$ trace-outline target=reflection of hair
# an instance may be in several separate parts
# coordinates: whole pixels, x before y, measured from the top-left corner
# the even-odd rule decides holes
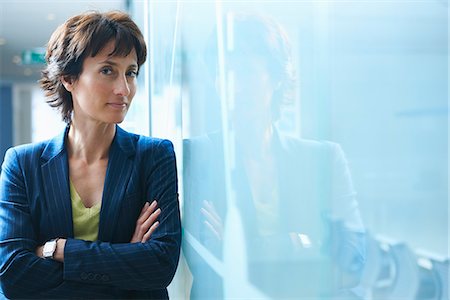
[[[46,58],[47,66],[43,71],[40,83],[46,95],[48,104],[59,109],[65,122],[70,124],[73,105],[71,93],[66,90],[62,84],[61,79],[62,76],[71,78],[77,80],[82,71],[82,66],[85,58],[90,55],[92,57],[98,54],[109,41],[115,41],[115,49],[108,55],[113,56],[127,56],[134,48],[137,54],[137,62],[139,67],[146,61],[146,45],[141,32],[137,26],[126,13],[116,11],[104,13],[89,12],[72,17],[63,24],[58,27],[52,35],[47,46]]]
[[[257,56],[263,58],[269,70],[272,82],[279,86],[275,92],[272,99],[272,106],[273,114],[275,119],[279,119],[280,108],[282,103],[291,103],[294,97],[295,83],[296,79],[291,50],[291,45],[287,35],[281,26],[271,18],[266,16],[251,14],[237,13],[232,15],[233,24],[233,52],[227,52],[227,56],[234,53],[238,55]],[[206,61],[209,67],[217,67],[217,39],[215,32],[212,37],[208,41],[206,56]]]

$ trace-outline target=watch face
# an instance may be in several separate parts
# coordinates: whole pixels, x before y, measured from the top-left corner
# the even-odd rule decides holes
[[[56,248],[56,242],[55,240],[51,240],[53,241],[46,242],[43,249],[43,255],[45,258],[49,258],[53,257],[53,254]]]

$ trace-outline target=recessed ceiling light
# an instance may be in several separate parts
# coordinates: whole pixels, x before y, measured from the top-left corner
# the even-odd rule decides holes
[[[25,70],[24,68],[24,75],[27,76],[31,76],[33,72],[32,71],[30,68],[26,68]]]
[[[14,57],[13,55],[12,61],[13,63],[18,65],[21,64],[22,60],[20,56],[16,55]]]
[[[50,12],[47,16],[47,20],[50,21],[56,20],[55,19],[55,14],[51,13]]]
[[[0,36],[0,46],[7,44],[6,43],[6,39],[5,38],[1,38]]]

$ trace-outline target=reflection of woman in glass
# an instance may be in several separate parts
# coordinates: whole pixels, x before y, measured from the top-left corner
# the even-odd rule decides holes
[[[250,283],[272,298],[346,294],[355,285],[364,260],[363,229],[347,165],[341,148],[335,143],[297,139],[281,133],[275,125],[280,118],[280,110],[283,103],[293,99],[293,86],[295,81],[289,43],[281,27],[270,19],[258,16],[233,14],[228,28],[233,28],[233,35],[227,37],[224,47],[225,74],[230,101],[234,103],[229,111],[230,133],[234,146],[235,159],[229,167],[232,177],[232,187],[243,224],[247,245],[222,245],[223,231],[226,209],[222,134],[213,134],[185,142],[189,164],[186,168],[186,203],[197,203],[197,207],[186,207],[186,230],[191,232],[213,253],[221,259],[223,247],[246,247]],[[202,278],[208,271],[208,266],[193,255],[191,266],[194,276],[193,293],[197,296],[211,296],[202,291],[202,282],[220,288],[222,282],[212,270],[207,278]],[[213,55],[209,65],[216,65],[217,56]],[[203,178],[202,185],[197,178]],[[210,53],[218,53],[214,48]]]
[[[128,133],[116,125],[124,120],[136,91],[136,78],[140,68],[146,59],[146,46],[141,32],[128,15],[120,12],[100,13],[93,12],[72,17],[55,31],[48,44],[46,57],[47,63],[41,83],[50,105],[59,109],[68,126],[62,134],[49,141],[9,149],[5,157],[0,180],[0,283],[4,295],[9,298],[134,298],[159,299],[168,297],[166,288],[173,277],[178,261],[181,236],[175,158],[171,142]]]

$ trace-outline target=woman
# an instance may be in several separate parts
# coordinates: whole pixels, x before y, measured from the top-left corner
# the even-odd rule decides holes
[[[69,297],[116,298],[168,298],[166,288],[173,278],[179,258],[181,235],[175,156],[171,142],[128,133],[116,125],[124,120],[136,90],[136,78],[140,68],[146,59],[146,46],[141,32],[127,14],[120,12],[99,13],[91,12],[71,17],[54,32],[48,44],[46,56],[47,64],[40,82],[51,106],[59,109],[68,127],[63,133],[49,141],[15,147],[7,151],[1,173],[0,186],[0,280],[4,295],[9,298],[65,298]]]
[[[200,299],[211,299],[242,296],[248,285],[270,298],[279,299],[311,299],[339,297],[352,300],[364,262],[364,231],[347,162],[343,151],[338,144],[326,141],[309,140],[291,136],[279,129],[284,105],[293,103],[296,81],[289,39],[280,24],[268,16],[228,12],[225,27],[234,29],[224,40],[223,70],[212,70],[211,74],[225,75],[224,85],[228,98],[220,100],[228,102],[226,131],[216,132],[184,141],[184,189],[185,195],[184,230],[224,263],[223,274],[217,273],[219,269],[187,243],[184,250],[193,278],[191,294]],[[215,34],[208,45],[207,57],[209,66],[216,66],[219,60]],[[245,294],[245,298],[260,298],[259,294]],[[242,290],[233,289],[234,284],[239,284]],[[225,141],[226,132],[230,140]],[[226,150],[231,154],[225,158]],[[244,237],[240,240],[241,230]]]

